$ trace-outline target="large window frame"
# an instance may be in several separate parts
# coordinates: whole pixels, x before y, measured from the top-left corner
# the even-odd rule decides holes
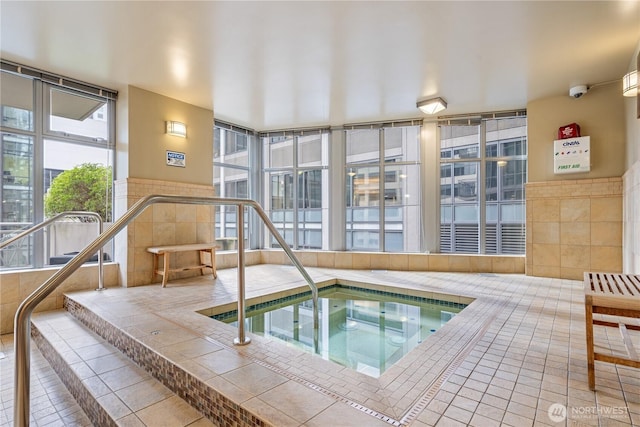
[[[329,155],[329,128],[299,130],[261,133],[261,139],[263,146],[263,182],[265,198],[264,206],[270,218],[289,246],[294,249],[328,250],[329,238],[327,233],[322,231],[329,229],[329,172],[330,168]],[[276,248],[281,247],[273,237],[269,236],[265,243],[266,247]]]
[[[26,191],[22,213],[16,224],[10,224],[6,221],[10,216],[3,205],[0,209],[1,232],[0,239],[5,238],[19,230],[41,222],[45,219],[44,196],[51,182],[63,168],[46,166],[46,145],[61,144],[78,147],[77,151],[97,149],[104,152],[107,158],[100,158],[101,162],[113,170],[115,157],[115,100],[118,92],[2,60],[1,67],[2,79],[18,85],[4,86],[1,109],[2,117],[0,124],[0,168],[3,178],[0,188],[1,198],[6,201],[11,187],[19,184]],[[8,257],[11,251],[15,252],[13,260],[20,259],[24,261],[3,263],[0,269],[17,268],[39,268],[49,265],[50,245],[43,232],[38,232],[3,250],[3,256]],[[18,180],[6,165],[15,163],[11,158],[9,145],[20,141],[30,144],[27,163],[21,169],[22,177]],[[100,120],[95,120],[100,129],[91,129],[84,125],[74,127],[74,123],[90,123],[101,114]],[[113,190],[106,193],[106,206],[113,206]]]
[[[257,175],[254,171],[258,168],[256,154],[257,135],[254,131],[221,121],[214,121],[214,159],[213,163],[214,189],[216,196],[220,197],[243,198],[258,200],[256,180]],[[223,249],[234,249],[237,236],[237,207],[230,205],[216,205],[215,210],[215,238],[223,244]],[[254,216],[245,208],[244,217],[244,227],[245,247],[258,248],[261,241]]]
[[[440,165],[439,170],[440,196],[438,200],[440,216],[440,253],[521,254],[526,252],[525,184],[527,180],[527,160],[526,111],[518,111],[499,115],[487,114],[478,118],[463,120],[448,120],[440,125]]]
[[[422,173],[421,156],[421,121],[383,123],[373,126],[352,126],[345,130],[346,152],[344,160],[345,186],[345,250],[350,251],[395,252],[421,252],[423,245],[421,218]]]
[[[507,149],[510,137],[500,136],[501,148],[491,151],[492,136],[471,150],[466,147],[460,147],[436,157],[440,149],[437,137],[423,141],[425,125],[422,120],[410,120],[387,123],[349,125],[327,130],[329,160],[321,165],[306,165],[299,162],[300,148],[296,139],[318,130],[292,130],[255,133],[255,145],[249,162],[242,166],[226,163],[214,162],[214,166],[241,169],[247,172],[249,177],[249,197],[259,201],[289,245],[295,249],[363,251],[411,253],[422,252],[428,245],[427,238],[434,239],[427,250],[438,252],[441,204],[437,192],[438,184],[430,181],[446,178],[446,173],[439,173],[440,166],[448,166],[450,175],[474,175],[474,181],[448,190],[453,194],[483,199],[474,208],[474,222],[482,221],[482,226],[476,225],[479,233],[492,233],[493,216],[497,210],[501,221],[506,218],[512,221],[508,232],[521,239],[522,245],[511,246],[508,252],[502,250],[506,241],[500,241],[501,231],[496,228],[496,243],[488,246],[478,238],[475,251],[463,253],[524,253],[524,184],[526,180],[526,112],[522,111],[514,116],[525,120],[524,133]],[[355,191],[355,178],[369,178],[369,183],[376,189],[364,186],[357,190],[372,191],[362,197],[378,197],[377,202],[367,207],[369,217],[359,216],[358,228],[369,221],[375,225],[375,231],[384,235],[382,239],[376,240],[374,248],[356,248],[347,246],[347,233],[354,223],[349,224],[349,211],[364,206],[355,206],[350,190]],[[371,130],[377,135],[373,146],[378,155],[372,158],[367,152],[372,147],[362,147],[362,156],[357,159],[348,156],[348,132],[354,130]],[[416,127],[409,142],[415,151],[412,157],[403,157],[399,143],[385,140],[384,130],[404,127]],[[389,248],[387,234],[398,229],[418,242],[411,248]],[[518,200],[505,208],[492,199],[492,179],[502,190],[509,179],[518,186],[501,193],[501,200],[513,196]],[[255,237],[260,239],[260,244],[251,248],[279,248],[259,221],[255,221]],[[303,213],[314,208],[322,210],[322,220],[305,229]],[[306,245],[305,232],[322,230],[322,248]],[[415,194],[420,198],[408,205],[414,210],[406,211],[404,199]],[[427,157],[432,148],[435,155],[428,171],[423,171],[423,162],[432,161]],[[510,165],[503,169],[497,175],[498,163],[503,161]],[[400,181],[408,176],[414,185],[410,188]],[[237,141],[228,146],[244,148],[244,142]],[[269,147],[272,143],[277,145],[277,154],[272,154]],[[495,117],[490,113],[487,118],[508,118],[512,115]],[[329,185],[325,185],[325,175],[329,178]],[[480,128],[482,119],[474,123]],[[399,245],[400,239],[389,243]],[[433,215],[429,214],[429,207],[433,207]],[[316,203],[322,199],[321,209]],[[510,168],[519,162],[520,166]],[[401,216],[399,209],[405,209]]]

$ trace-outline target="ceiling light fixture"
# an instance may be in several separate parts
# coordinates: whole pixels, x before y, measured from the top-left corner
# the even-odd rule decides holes
[[[430,115],[435,114],[447,108],[447,104],[442,98],[438,97],[436,98],[432,98],[417,102],[417,107],[423,112]]]
[[[166,121],[166,133],[170,135],[186,138],[187,136],[187,129],[186,124],[176,121]]]
[[[628,97],[637,96],[638,94],[638,74],[637,69],[628,73],[624,76],[622,80],[623,84],[623,95]]]

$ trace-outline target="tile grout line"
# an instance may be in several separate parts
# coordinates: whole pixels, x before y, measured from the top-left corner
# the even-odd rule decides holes
[[[442,369],[439,375],[432,382],[425,393],[419,399],[408,411],[406,411],[404,416],[400,421],[402,426],[408,425],[415,420],[419,413],[423,411],[428,404],[435,396],[442,386],[446,381],[462,363],[464,360],[473,349],[475,344],[482,339],[491,325],[492,321],[496,319],[501,312],[500,310],[507,305],[507,300],[503,300],[499,305],[494,306],[492,315],[484,321],[480,329],[476,331],[454,358],[446,367]]]

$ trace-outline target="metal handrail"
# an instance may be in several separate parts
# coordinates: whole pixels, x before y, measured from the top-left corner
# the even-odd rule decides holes
[[[6,247],[12,243],[25,237],[30,234],[34,233],[42,228],[46,227],[64,217],[77,217],[79,216],[96,218],[99,225],[99,236],[103,231],[103,219],[99,213],[88,211],[65,211],[45,220],[18,234],[1,242],[0,243],[0,250]],[[98,291],[104,289],[103,257],[103,245],[99,249],[98,261],[99,281]]]
[[[14,426],[29,426],[30,382],[30,339],[31,315],[36,306],[42,301],[87,260],[133,220],[147,207],[156,203],[172,203],[206,205],[236,205],[238,209],[237,221],[238,231],[238,241],[237,246],[238,258],[238,336],[233,342],[241,346],[250,342],[244,334],[245,305],[244,296],[244,206],[251,206],[258,214],[309,285],[312,291],[314,318],[314,341],[317,342],[318,320],[318,288],[300,262],[291,250],[259,204],[251,199],[155,195],[151,195],[138,200],[123,216],[113,223],[111,227],[86,247],[55,273],[21,303],[16,312],[14,332],[15,366],[14,389]]]

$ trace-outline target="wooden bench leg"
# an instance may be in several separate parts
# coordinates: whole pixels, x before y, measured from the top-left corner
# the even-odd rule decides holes
[[[158,264],[159,264],[158,260],[159,258],[159,254],[153,254],[153,265],[152,276],[151,280],[153,284],[153,282],[157,274],[158,268]]]
[[[201,275],[205,274],[204,273],[204,268],[208,267],[212,269],[212,275],[215,280],[217,278],[217,274],[215,257],[215,253],[216,249],[214,248],[209,248],[211,249],[206,249],[200,250],[201,264],[203,264],[203,268],[201,268]],[[209,254],[210,256],[210,265],[206,265],[205,259],[203,259],[202,254],[203,252]]]
[[[164,256],[163,275],[162,288],[166,287],[167,279],[168,281],[170,258],[170,253],[165,251]]]
[[[587,357],[588,379],[588,383],[590,390],[595,390],[595,364],[594,366],[595,356],[593,326],[593,313],[592,300],[590,296],[585,296],[585,319],[586,335]]]
[[[212,248],[210,251],[211,257],[211,262],[212,274],[214,279],[217,279],[216,259],[216,248]]]

